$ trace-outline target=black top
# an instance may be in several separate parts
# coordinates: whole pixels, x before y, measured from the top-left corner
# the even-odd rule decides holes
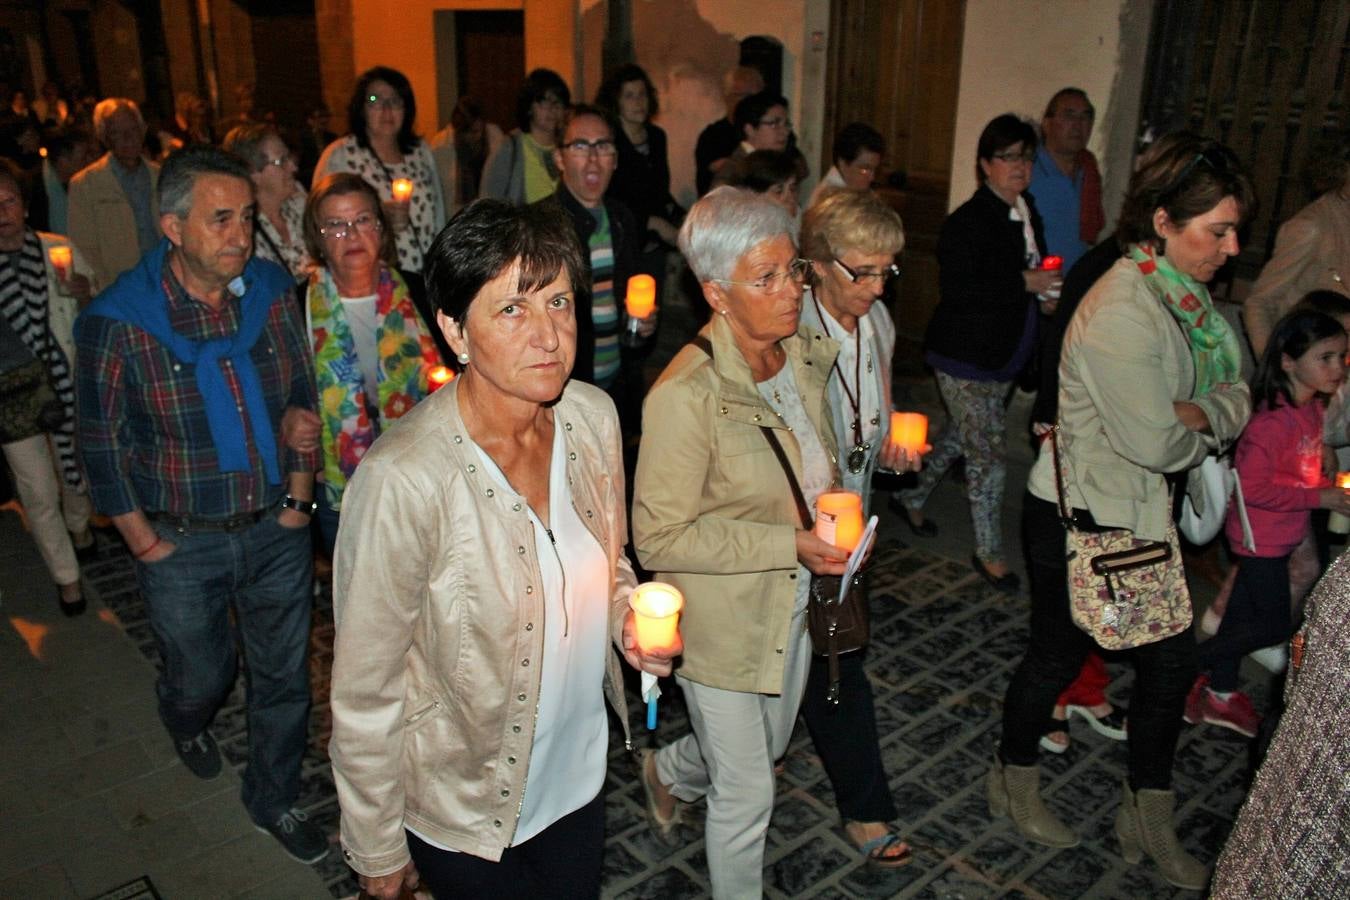
[[[1082,256],[1065,277],[1055,314],[1042,327],[1041,341],[1038,350],[1040,365],[1040,378],[1037,397],[1033,406],[1031,421],[1055,424],[1058,406],[1058,366],[1064,337],[1074,312],[1091,288],[1115,263],[1122,255],[1113,233]]]
[[[925,350],[987,372],[997,372],[1010,362],[1022,339],[1029,307],[1034,308],[1037,298],[1026,290],[1022,272],[1028,268],[1022,222],[1009,219],[1011,207],[987,187],[981,186],[969,200],[953,211],[943,223],[937,247],[940,276],[940,300],[926,332]],[[1023,193],[1032,221],[1036,243],[1042,256],[1046,254],[1042,222],[1031,195]]]
[[[537,207],[557,210],[571,222],[580,244],[585,267],[585,284],[575,286],[575,309],[577,325],[576,357],[570,377],[590,384],[594,381],[595,336],[591,313],[591,293],[589,238],[596,228],[596,221],[592,213],[575,198],[565,184],[560,182],[554,194],[536,203]],[[614,293],[622,321],[627,280],[636,270],[635,261],[642,237],[628,208],[607,195],[603,202],[609,221],[614,261]]]
[[[714,174],[709,167],[715,161],[729,157],[742,142],[742,132],[731,122],[724,117],[707,126],[700,134],[696,144],[695,156],[696,166],[696,187],[700,197],[710,189]]]
[[[640,152],[620,127],[616,132],[617,166],[606,195],[606,199],[614,199],[627,207],[639,229],[646,231],[646,224],[650,217],[658,216],[678,226],[684,212],[670,194],[670,176],[666,134],[662,129],[649,123],[647,127],[647,153]]]

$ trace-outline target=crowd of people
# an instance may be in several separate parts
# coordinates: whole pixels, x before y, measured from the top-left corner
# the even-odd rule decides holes
[[[223,766],[209,724],[245,664],[249,735],[242,798],[251,820],[303,863],[324,858],[330,841],[297,806],[310,696],[307,654],[315,558],[331,559],[335,630],[330,757],[341,808],[341,851],[371,897],[392,898],[421,882],[435,895],[598,896],[609,732],[616,720],[631,750],[623,665],[679,685],[691,731],[635,760],[649,820],[660,839],[679,841],[686,805],[705,799],[706,860],[714,897],[759,897],[778,763],[801,714],[832,784],[844,834],[869,866],[894,869],[913,860],[888,787],[863,649],[827,657],[805,627],[818,579],[843,575],[848,555],[812,529],[816,498],[842,487],[872,512],[875,473],[911,478],[880,500],[919,539],[938,532],[923,508],[940,479],[962,457],[974,539],[971,567],[992,591],[1022,592],[1003,531],[1008,402],[1016,384],[1040,386],[1031,429],[1039,454],[1020,499],[1030,598],[1029,643],[1003,700],[1001,740],[986,779],[989,807],[1030,842],[1067,849],[1080,838],[1040,797],[1038,753],[1063,753],[1073,715],[1129,749],[1115,833],[1127,862],[1148,856],[1170,884],[1201,890],[1213,876],[1176,837],[1172,761],[1185,723],[1219,726],[1256,739],[1264,721],[1240,686],[1244,656],[1289,641],[1330,552],[1321,510],[1350,515],[1350,493],[1331,480],[1350,442],[1346,401],[1350,195],[1346,141],[1313,166],[1321,196],[1286,224],[1246,304],[1245,334],[1208,292],[1259,200],[1239,159],[1219,142],[1186,132],[1163,136],[1139,156],[1118,221],[1107,237],[1100,169],[1087,147],[1096,111],[1079,88],[1056,92],[1038,125],[1009,113],[990,120],[974,148],[979,187],[944,222],[937,248],[941,296],[923,342],[949,421],[921,453],[890,441],[896,286],[905,236],[900,217],[873,188],[885,166],[885,139],[864,122],[845,125],[804,211],[799,188],[811,177],[782,98],[749,66],[727,74],[727,113],[698,137],[695,201],[687,210],[674,198],[656,84],[631,63],[609,73],[589,106],[549,69],[528,73],[508,132],[464,97],[441,133],[419,137],[412,86],[399,70],[379,65],[356,78],[341,137],[317,109],[296,136],[252,114],[252,89],[241,85],[240,115],[217,135],[204,101],[187,93],[155,130],[128,98],[68,104],[55,88],[12,100],[0,168],[0,362],[4,454],[64,615],[84,613],[79,564],[97,545],[90,524],[102,516],[126,543],[161,655],[159,715],[184,766],[206,779]],[[1066,547],[1076,535],[1180,553],[1173,505],[1183,492],[1203,505],[1202,466],[1223,457],[1242,481],[1236,501],[1218,498],[1234,570],[1198,637],[1188,614],[1124,648],[1136,674],[1128,706],[1109,700],[1100,633],[1081,619]],[[1293,878],[1344,839],[1303,815],[1273,819],[1293,753],[1315,751],[1276,734],[1257,811],[1245,813],[1214,883],[1240,896],[1250,884],[1278,893],[1279,862],[1248,866],[1251,853],[1297,855]],[[678,249],[710,319],[649,387],[643,366],[658,319],[626,312],[625,289],[635,274],[661,281]],[[667,647],[642,646],[628,601],[646,573],[684,593],[680,631]],[[1308,718],[1301,692],[1325,690],[1320,644],[1305,677],[1290,680],[1289,708]],[[1347,575],[1333,568],[1312,636],[1323,639]],[[1258,364],[1243,372],[1245,341]]]

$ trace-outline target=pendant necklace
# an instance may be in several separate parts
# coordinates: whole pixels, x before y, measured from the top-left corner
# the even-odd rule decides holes
[[[863,471],[871,444],[863,439],[861,427],[861,322],[855,325],[854,335],[855,341],[855,377],[854,390],[850,390],[848,383],[836,359],[832,365],[833,370],[838,376],[852,414],[851,428],[854,440],[854,445],[847,455],[847,466],[850,474],[858,474]],[[825,314],[813,292],[812,299],[822,325],[826,322]]]

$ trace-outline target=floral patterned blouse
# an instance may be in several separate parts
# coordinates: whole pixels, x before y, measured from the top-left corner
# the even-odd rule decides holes
[[[326,174],[345,171],[357,174],[374,187],[384,202],[392,199],[392,181],[405,177],[414,183],[409,210],[411,226],[395,234],[400,269],[417,273],[422,271],[424,254],[446,222],[443,191],[432,154],[426,142],[419,139],[415,148],[404,156],[403,162],[391,165],[382,162],[372,150],[358,146],[355,136],[347,135],[335,141],[325,149],[316,166],[314,178],[315,183]]]
[[[260,214],[255,218],[254,252],[257,256],[278,263],[288,270],[297,281],[305,281],[315,264],[305,246],[303,231],[303,215],[307,197],[306,192],[301,188],[281,205],[281,217],[290,236],[290,241],[283,240],[277,228],[264,216]]]

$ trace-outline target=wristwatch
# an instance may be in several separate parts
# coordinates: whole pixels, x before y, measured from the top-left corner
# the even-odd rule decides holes
[[[283,508],[294,510],[312,518],[317,509],[317,502],[312,500],[300,500],[287,493],[281,504]]]

